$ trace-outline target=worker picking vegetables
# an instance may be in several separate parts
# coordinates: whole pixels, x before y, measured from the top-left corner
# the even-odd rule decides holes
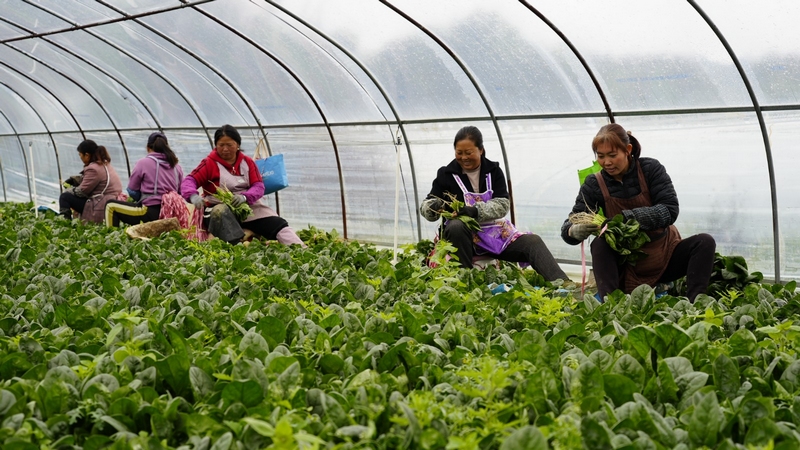
[[[224,125],[216,131],[214,137],[215,147],[183,181],[181,185],[181,196],[194,205],[195,210],[203,213],[202,226],[212,235],[230,243],[239,243],[243,238],[245,228],[270,240],[277,240],[285,245],[294,244],[304,245],[302,241],[288,225],[287,221],[266,204],[264,197],[265,189],[261,175],[253,159],[247,156],[240,150],[241,137],[237,129],[230,125]]]
[[[712,236],[702,233],[682,239],[674,224],[679,214],[679,203],[673,184],[663,165],[655,159],[641,156],[641,147],[637,139],[618,124],[610,124],[602,127],[592,141],[592,148],[602,170],[585,179],[569,217],[562,225],[562,238],[568,244],[577,245],[592,235],[603,235],[591,242],[592,265],[600,299],[619,288],[626,293],[643,284],[653,286],[686,276],[687,296],[691,302],[700,294],[706,292],[713,267],[716,244]],[[597,211],[603,211],[606,217],[598,217]]]
[[[548,281],[569,279],[557,263],[541,237],[532,233],[521,232],[505,217],[511,207],[505,176],[499,164],[486,158],[482,134],[476,126],[465,126],[458,131],[454,140],[454,160],[439,169],[430,192],[420,206],[420,214],[430,222],[444,218],[440,237],[452,244],[456,251],[454,255],[462,267],[473,268],[473,256],[486,255],[496,259],[529,264]]]

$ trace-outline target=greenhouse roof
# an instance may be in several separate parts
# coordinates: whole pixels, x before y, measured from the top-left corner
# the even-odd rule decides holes
[[[308,225],[338,230],[347,238],[383,244],[433,238],[437,224],[423,220],[417,210],[439,168],[451,160],[454,133],[463,125],[477,125],[484,134],[487,157],[502,164],[512,197],[511,218],[520,229],[540,234],[560,262],[580,261],[580,248],[563,244],[559,230],[579,192],[576,171],[592,164],[591,139],[601,126],[613,121],[632,131],[643,145],[643,155],[658,159],[667,168],[680,198],[681,213],[676,224],[684,236],[704,232],[715,236],[718,253],[743,255],[754,269],[772,277],[800,279],[800,187],[791,165],[800,141],[800,32],[800,3],[793,1],[617,1],[341,0],[328,1],[184,0],[0,0],[0,171],[3,201],[53,203],[61,193],[61,181],[83,167],[74,152],[79,142],[90,138],[107,147],[125,184],[135,161],[144,156],[147,135],[163,129],[187,173],[211,150],[214,130],[230,123],[243,133],[242,149],[249,153],[262,141],[271,154],[284,154],[291,187],[269,197],[269,202],[297,229]]]

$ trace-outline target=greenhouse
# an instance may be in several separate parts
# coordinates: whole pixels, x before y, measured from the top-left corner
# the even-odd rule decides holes
[[[791,165],[800,150],[800,4],[794,1],[634,0],[0,0],[0,250],[6,261],[0,280],[0,447],[7,449],[67,448],[298,449],[400,448],[440,449],[696,448],[800,448],[800,325],[796,282],[800,280],[800,184]],[[304,245],[200,243],[177,231],[149,240],[132,240],[123,230],[56,218],[66,180],[84,169],[79,144],[89,139],[106,148],[124,191],[156,131],[164,134],[187,176],[214,148],[223,124],[239,130],[241,151],[249,157],[282,155],[289,187],[265,195],[265,202],[294,229]],[[641,142],[641,154],[665,167],[681,205],[674,225],[684,238],[705,232],[717,243],[711,288],[689,300],[683,278],[659,293],[651,285],[597,299],[581,288],[594,260],[588,247],[567,244],[562,229],[582,188],[578,173],[600,159],[592,140],[606,124],[620,124]],[[536,234],[573,281],[555,280],[501,261],[483,270],[464,269],[441,257],[432,243],[443,222],[427,220],[421,209],[440,168],[453,161],[456,133],[467,125],[481,130],[486,159],[497,162],[507,182],[509,220],[520,232]]]

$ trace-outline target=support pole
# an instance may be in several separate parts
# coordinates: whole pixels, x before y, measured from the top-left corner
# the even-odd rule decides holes
[[[36,190],[36,182],[34,164],[32,146],[32,141],[29,141],[29,153],[31,176],[32,182],[33,208],[35,213],[35,217],[39,218],[38,217],[37,197]]]
[[[395,198],[394,225],[393,250],[393,256],[392,263],[394,266],[397,262],[398,241],[399,225],[399,201],[401,177],[400,158],[400,152],[399,148],[402,144],[400,136],[399,137],[400,128],[398,127],[394,144],[395,145],[396,161],[396,167]]]

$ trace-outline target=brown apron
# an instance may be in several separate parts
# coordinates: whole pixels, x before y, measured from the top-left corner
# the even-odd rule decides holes
[[[654,287],[664,272],[675,248],[681,240],[680,234],[674,224],[668,227],[646,232],[651,240],[640,248],[648,255],[637,261],[635,266],[625,265],[620,272],[622,289],[626,293],[630,293],[637,287],[643,283]],[[629,210],[639,207],[649,207],[653,205],[649,192],[649,188],[639,164],[637,164],[639,183],[641,191],[639,195],[626,199],[611,197],[606,184],[601,173],[594,174],[597,180],[603,195],[606,207],[605,216],[611,218],[625,210]]]

